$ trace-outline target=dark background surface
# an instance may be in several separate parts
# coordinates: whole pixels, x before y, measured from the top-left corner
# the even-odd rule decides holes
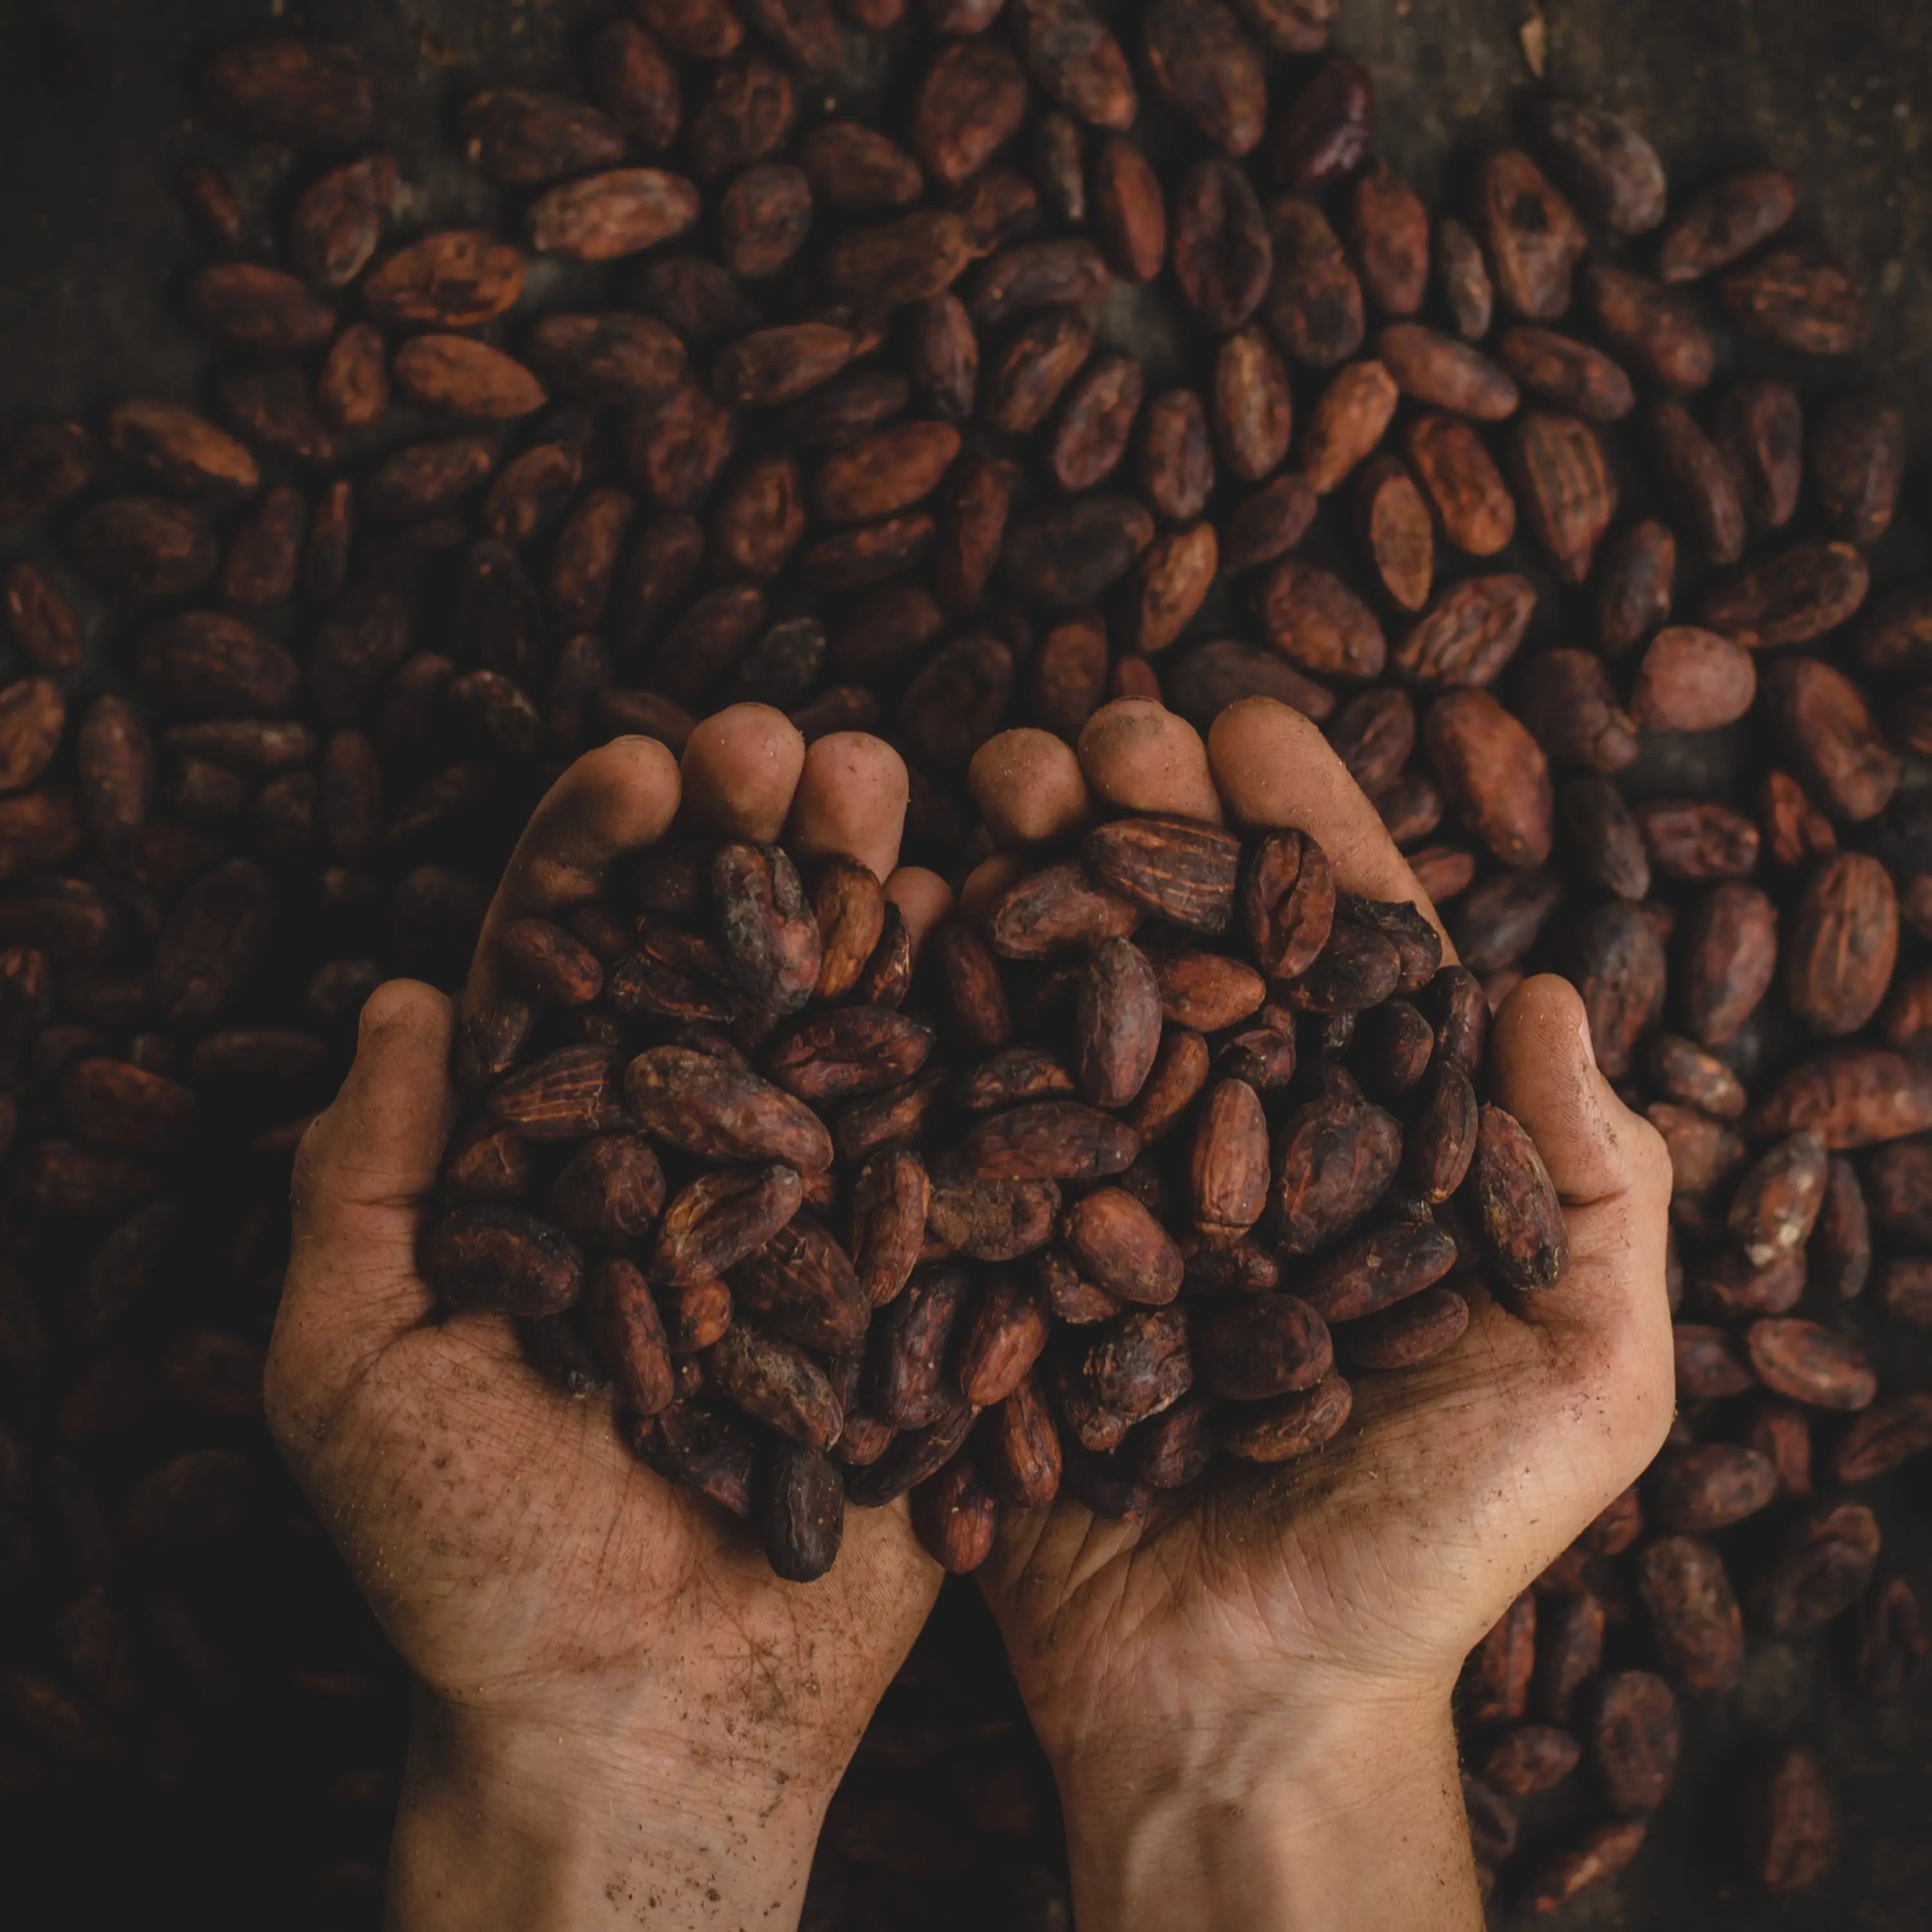
[[[275,163],[232,146],[193,115],[188,82],[205,54],[239,32],[274,26],[351,40],[376,57],[388,79],[392,123],[412,198],[398,224],[493,213],[496,194],[464,166],[449,131],[452,104],[482,80],[561,78],[594,6],[589,0],[39,0],[0,4],[0,428],[28,413],[82,410],[139,390],[186,397],[196,388],[203,356],[174,312],[173,289],[196,244],[172,194],[176,170],[192,153],[231,164],[250,202],[277,207]],[[1346,0],[1340,41],[1372,67],[1381,88],[1381,149],[1435,202],[1454,193],[1466,158],[1502,132],[1538,81],[1629,115],[1656,143],[1679,185],[1736,162],[1776,158],[1799,179],[1804,221],[1861,268],[1871,288],[1875,323],[1868,364],[1906,406],[1919,458],[1913,481],[1923,511],[1924,452],[1932,441],[1932,0]],[[1684,1785],[1630,1874],[1552,1923],[1567,1928],[1833,1928],[1833,1932],[1919,1932],[1932,1924],[1932,1695],[1923,1683],[1910,1712],[1872,1712],[1849,1700],[1829,1651],[1756,1641],[1743,1689],[1693,1718]],[[1766,1738],[1792,1736],[1823,1744],[1834,1763],[1846,1822],[1845,1858],[1832,1878],[1805,1899],[1766,1901],[1740,1874],[1732,1800]],[[1932,1597],[1932,1484],[1909,1478],[1874,1497],[1888,1531],[1887,1556]],[[196,1874],[163,1868],[148,1902],[194,1910]],[[100,1852],[114,1856],[116,1827],[104,1819]],[[532,298],[543,301],[544,268],[532,264]]]

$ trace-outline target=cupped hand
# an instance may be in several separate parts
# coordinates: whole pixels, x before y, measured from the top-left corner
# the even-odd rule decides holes
[[[268,1410],[275,1437],[419,1686],[418,1712],[392,1867],[394,1922],[408,1926],[793,1922],[824,1807],[866,1721],[930,1609],[940,1574],[914,1540],[904,1507],[852,1513],[835,1568],[809,1588],[778,1580],[754,1539],[709,1502],[646,1470],[620,1439],[608,1396],[569,1400],[526,1366],[508,1322],[477,1312],[437,1319],[415,1252],[452,1124],[452,1003],[428,986],[396,981],[377,990],[363,1010],[357,1059],[338,1100],[305,1136],[296,1170],[292,1255],[268,1366]],[[908,791],[904,764],[880,740],[843,733],[806,745],[779,712],[746,704],[698,726],[680,764],[654,740],[620,739],[579,760],[542,801],[512,858],[485,922],[465,999],[480,1002],[500,990],[494,939],[507,919],[562,912],[602,892],[614,863],[682,825],[868,865],[918,935],[949,896],[932,874],[896,869]]]
[[[1461,1342],[1426,1365],[1358,1382],[1349,1426],[1322,1450],[1274,1469],[1222,1466],[1179,1503],[1163,1498],[1142,1520],[1103,1520],[1071,1498],[1009,1520],[982,1575],[1030,1712],[1062,1786],[1080,1926],[1458,1927],[1480,1924],[1458,1790],[1449,1698],[1462,1659],[1514,1598],[1647,1465],[1667,1430],[1674,1394],[1664,1264],[1669,1167],[1659,1136],[1621,1103],[1593,1062],[1581,1000],[1566,982],[1545,976],[1520,986],[1495,1018],[1489,1066],[1495,1096],[1532,1134],[1564,1204],[1570,1262],[1559,1286],[1502,1302],[1478,1292]],[[1308,832],[1327,849],[1342,890],[1431,908],[1369,803],[1310,722],[1274,700],[1250,700],[1221,714],[1206,741],[1157,705],[1130,700],[1097,713],[1075,752],[1041,732],[1010,732],[981,748],[971,779],[988,831],[1010,850],[1066,835],[1092,815],[1151,810]],[[996,855],[962,894],[969,908],[1010,874],[1012,860]]]

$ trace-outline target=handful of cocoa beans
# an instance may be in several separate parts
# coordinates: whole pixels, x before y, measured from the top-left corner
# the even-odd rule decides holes
[[[494,942],[512,997],[471,1012],[455,1072],[474,1109],[446,1163],[446,1210],[424,1237],[422,1266],[445,1306],[512,1316],[538,1367],[575,1393],[609,1382],[625,1437],[642,1461],[758,1523],[777,1573],[810,1581],[836,1559],[846,1502],[877,1508],[909,1492],[920,1539],[950,1571],[970,1571],[989,1553],[1000,1502],[1036,1508],[1067,1486],[1097,1513],[1124,1516],[1204,1477],[1220,1455],[1272,1464],[1318,1449],[1346,1424],[1352,1375],[1410,1368],[1452,1347],[1468,1325],[1467,1277],[1514,1294],[1555,1286],[1568,1258],[1561,1208],[1532,1142],[1513,1116],[1478,1099],[1488,1006],[1418,908],[1340,892],[1322,847],[1294,830],[1249,837],[1176,817],[1117,819],[1002,891],[980,922],[943,926],[916,971],[906,928],[869,871],[835,859],[805,878],[781,847],[686,843],[647,854],[614,898],[505,925]]]

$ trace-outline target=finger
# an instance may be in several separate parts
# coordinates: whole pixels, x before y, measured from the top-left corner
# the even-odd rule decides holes
[[[1178,814],[1219,824],[1222,814],[1201,736],[1190,724],[1152,699],[1130,698],[1111,702],[1095,712],[1081,733],[1077,753],[1088,790],[1094,798],[1119,810]]]
[[[1490,1063],[1498,1101],[1520,1120],[1536,1143],[1559,1196],[1568,1208],[1588,1208],[1627,1194],[1649,1176],[1649,1148],[1663,1147],[1654,1130],[1625,1107],[1595,1065],[1584,1003],[1569,981],[1541,974],[1522,982],[1504,1002],[1493,1025]]]
[[[1078,755],[1062,738],[1044,730],[1024,727],[999,733],[980,747],[968,766],[967,785],[991,837],[1001,848],[1014,848],[1058,840],[1082,828],[1091,816],[1091,806]]]
[[[906,926],[914,957],[916,958],[927,937],[952,911],[955,898],[951,887],[940,874],[922,867],[900,867],[887,878],[884,888],[885,898],[897,907]]]
[[[835,732],[816,740],[807,749],[786,833],[789,848],[802,860],[842,856],[866,866],[884,882],[897,866],[909,798],[909,776],[902,756],[882,739],[868,733]]]
[[[1506,1000],[1494,1025],[1490,1064],[1498,1102],[1528,1131],[1564,1206],[1570,1256],[1565,1278],[1550,1291],[1515,1298],[1514,1312],[1557,1339],[1558,1370],[1583,1370],[1598,1377],[1604,1394],[1619,1401],[1648,1403],[1667,1417],[1671,1379],[1666,1252],[1670,1182],[1668,1157],[1656,1130],[1623,1106],[1594,1064],[1582,998],[1565,980],[1541,974],[1526,981]]]
[[[526,916],[554,916],[602,893],[614,860],[662,838],[676,815],[681,794],[678,766],[668,747],[654,739],[630,736],[613,740],[577,760],[541,800],[508,863],[484,922],[464,998],[472,1010],[502,997],[502,987],[496,961],[495,936],[506,920]]]
[[[320,1402],[352,1378],[360,1364],[428,1313],[431,1298],[416,1271],[416,1245],[422,1207],[434,1190],[454,1112],[448,1069],[454,1016],[450,1000],[432,987],[400,980],[378,987],[362,1009],[356,1058],[334,1103],[313,1124],[298,1148],[292,1186],[292,1253],[274,1339],[283,1382]]]
[[[804,738],[782,712],[764,704],[742,704],[729,706],[695,726],[687,742],[680,766],[685,815],[692,824],[728,839],[769,844],[778,838],[792,806],[807,756]]]
[[[1364,896],[1414,902],[1442,931],[1434,908],[1397,850],[1377,812],[1312,720],[1276,699],[1256,698],[1240,700],[1219,714],[1210,730],[1207,756],[1214,783],[1233,820],[1253,827],[1292,827],[1310,833],[1325,850],[1342,889]],[[1452,962],[1456,956],[1444,934],[1444,958]]]

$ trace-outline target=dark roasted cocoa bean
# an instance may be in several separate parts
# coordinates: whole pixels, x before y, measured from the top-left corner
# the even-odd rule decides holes
[[[1372,140],[1375,104],[1373,81],[1366,70],[1354,60],[1337,55],[1326,61],[1277,122],[1270,152],[1276,180],[1298,192],[1316,194],[1354,172],[1366,157]]]
[[[1223,1412],[1216,1420],[1222,1447],[1241,1460],[1265,1464],[1280,1463],[1311,1451],[1334,1438],[1346,1426],[1353,1402],[1351,1387],[1340,1376],[1331,1373],[1309,1389]]]
[[[1802,352],[1826,356],[1848,354],[1864,340],[1868,327],[1864,290],[1856,277],[1833,256],[1813,247],[1780,247],[1724,277],[1720,291],[1725,305],[1738,326],[1750,336]]]
[[[1486,158],[1480,166],[1476,188],[1475,226],[1495,271],[1497,287],[1507,309],[1530,320],[1558,319],[1570,307],[1571,275],[1586,244],[1586,232],[1572,208],[1528,156],[1519,150],[1505,149]]]
[[[1870,1511],[1860,1504],[1843,1502],[1814,1509],[1790,1526],[1770,1567],[1758,1579],[1750,1594],[1754,1611],[1773,1630],[1786,1636],[1811,1634],[1858,1600],[1871,1580],[1880,1547],[1880,1531]]]
[[[1290,1253],[1307,1253],[1326,1246],[1351,1229],[1376,1204],[1393,1181],[1402,1156],[1402,1134],[1394,1118],[1378,1108],[1344,1100],[1324,1100],[1310,1102],[1292,1115],[1278,1131],[1273,1153],[1274,1178],[1269,1204],[1270,1228],[1276,1244]]]
[[[426,1232],[419,1258],[424,1279],[449,1306],[531,1316],[554,1314],[576,1302],[583,1287],[583,1263],[577,1249],[560,1231],[526,1213],[505,1207],[456,1208]]]
[[[1526,1591],[1513,1600],[1509,1609],[1472,1652],[1464,1668],[1462,1685],[1462,1706],[1471,1724],[1483,1726],[1520,1721],[1528,1714],[1530,1682],[1537,1659],[1537,1609],[1534,1595]]]
[[[1507,1286],[1522,1292],[1548,1288],[1559,1282],[1568,1264],[1568,1245],[1558,1198],[1534,1144],[1518,1121],[1499,1107],[1486,1104],[1481,1111],[1472,1180],[1478,1228],[1492,1264]]]
[[[979,1448],[988,1478],[1006,1498],[1022,1508],[1040,1508],[1052,1502],[1058,1490],[1063,1467],[1059,1437],[1036,1378],[1029,1374],[989,1414],[979,1436]]]
[[[1745,1333],[1744,1341],[1754,1369],[1766,1386],[1796,1402],[1811,1406],[1846,1411],[1868,1408],[1877,1392],[1876,1376],[1857,1342],[1809,1320],[1793,1317],[1756,1321]]]
[[[1689,392],[1702,387],[1710,381],[1715,364],[1715,346],[1695,307],[1675,292],[1634,273],[1598,262],[1585,269],[1585,291],[1598,329],[1612,350],[1670,392]]]
[[[1157,1307],[1172,1301],[1179,1290],[1184,1270],[1180,1249],[1142,1202],[1117,1186],[1098,1188],[1075,1204],[1066,1214],[1064,1234],[1070,1251],[1085,1274],[1099,1286],[1124,1300]]]

